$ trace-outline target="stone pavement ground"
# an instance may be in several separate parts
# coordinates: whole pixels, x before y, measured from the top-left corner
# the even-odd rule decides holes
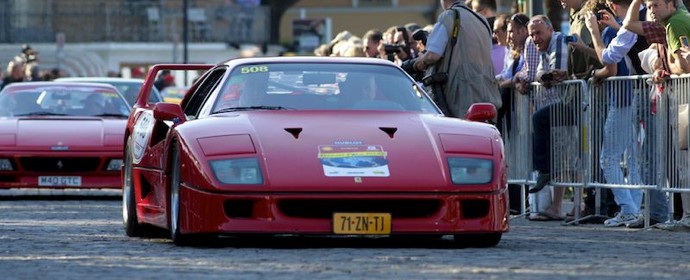
[[[0,279],[108,279],[141,278],[174,279],[470,279],[688,279],[690,274],[690,233],[648,229],[606,228],[601,225],[586,224],[574,226],[564,226],[558,221],[535,222],[520,218],[511,220],[511,229],[495,248],[477,248],[455,249],[450,237],[437,240],[370,238],[296,238],[250,239],[226,238],[210,246],[194,247],[176,247],[166,238],[129,238],[124,235],[121,218],[121,203],[116,195],[108,199],[88,198],[60,200],[55,199],[0,197],[0,257]]]

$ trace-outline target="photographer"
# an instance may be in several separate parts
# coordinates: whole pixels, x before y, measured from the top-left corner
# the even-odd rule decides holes
[[[22,61],[24,65],[25,71],[25,80],[30,81],[37,81],[41,80],[40,77],[38,65],[38,52],[34,50],[31,46],[27,44],[23,44],[21,47],[21,52],[17,55],[8,63],[7,70],[8,72],[12,72],[13,62],[18,61]]]
[[[413,68],[418,71],[427,71],[430,81],[441,85],[432,88],[431,95],[447,116],[463,118],[471,105],[478,102],[488,102],[494,104],[498,110],[501,106],[501,99],[496,80],[491,56],[492,36],[492,30],[485,18],[468,8],[464,1],[454,0],[442,0],[444,12],[440,14],[426,45],[427,51],[417,59]]]
[[[409,31],[403,26],[395,26],[388,29],[383,38],[383,43],[377,47],[381,57],[389,60],[399,65],[400,65],[405,61],[414,58],[415,55],[412,51]]]
[[[377,29],[371,29],[362,36],[364,52],[366,57],[376,57],[380,58],[379,53],[377,49],[383,39],[383,33]]]
[[[424,54],[426,51],[425,47],[427,43],[427,39],[429,34],[427,30],[419,29],[412,33],[412,38],[416,43],[420,56]],[[414,68],[414,64],[419,57],[407,60],[402,62],[401,67],[404,70],[417,81],[421,81],[424,75],[424,71],[418,71]]]

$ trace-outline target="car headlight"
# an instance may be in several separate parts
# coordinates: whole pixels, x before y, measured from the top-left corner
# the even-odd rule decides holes
[[[123,160],[121,159],[111,159],[108,164],[107,168],[105,169],[108,171],[120,171],[123,164]]]
[[[489,159],[466,158],[458,157],[448,157],[448,164],[452,182],[455,184],[485,184],[491,182],[493,175],[493,161]]]
[[[0,171],[12,171],[13,169],[13,167],[9,159],[0,159]]]
[[[263,179],[258,159],[254,158],[240,158],[238,159],[227,159],[210,161],[211,167],[218,181],[219,181],[225,184],[263,184]]]

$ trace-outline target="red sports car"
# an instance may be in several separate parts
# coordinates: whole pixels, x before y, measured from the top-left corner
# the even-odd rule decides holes
[[[456,241],[473,246],[495,246],[508,229],[506,168],[502,141],[496,127],[482,122],[495,117],[495,108],[489,104],[476,104],[470,109],[466,120],[444,117],[420,86],[400,68],[386,60],[324,57],[237,58],[218,65],[156,65],[150,72],[127,125],[125,159],[123,175],[123,218],[127,236],[149,235],[153,226],[169,230],[174,244],[185,244],[202,235],[285,234],[323,235],[454,235]],[[208,69],[189,90],[180,104],[163,103],[147,104],[148,94],[157,71]]]
[[[59,82],[27,82],[9,84],[0,93],[0,189],[19,188],[121,188],[120,172],[122,164],[123,138],[128,116],[131,110],[124,98],[111,85]]]

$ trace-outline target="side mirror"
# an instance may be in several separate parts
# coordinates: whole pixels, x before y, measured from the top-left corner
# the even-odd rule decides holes
[[[153,109],[153,113],[154,119],[158,120],[167,121],[172,121],[175,123],[181,123],[186,121],[186,117],[180,105],[172,103],[159,102],[154,105]]]
[[[466,120],[478,122],[487,122],[496,118],[497,114],[496,108],[493,104],[489,103],[473,103],[470,107],[465,116]]]

